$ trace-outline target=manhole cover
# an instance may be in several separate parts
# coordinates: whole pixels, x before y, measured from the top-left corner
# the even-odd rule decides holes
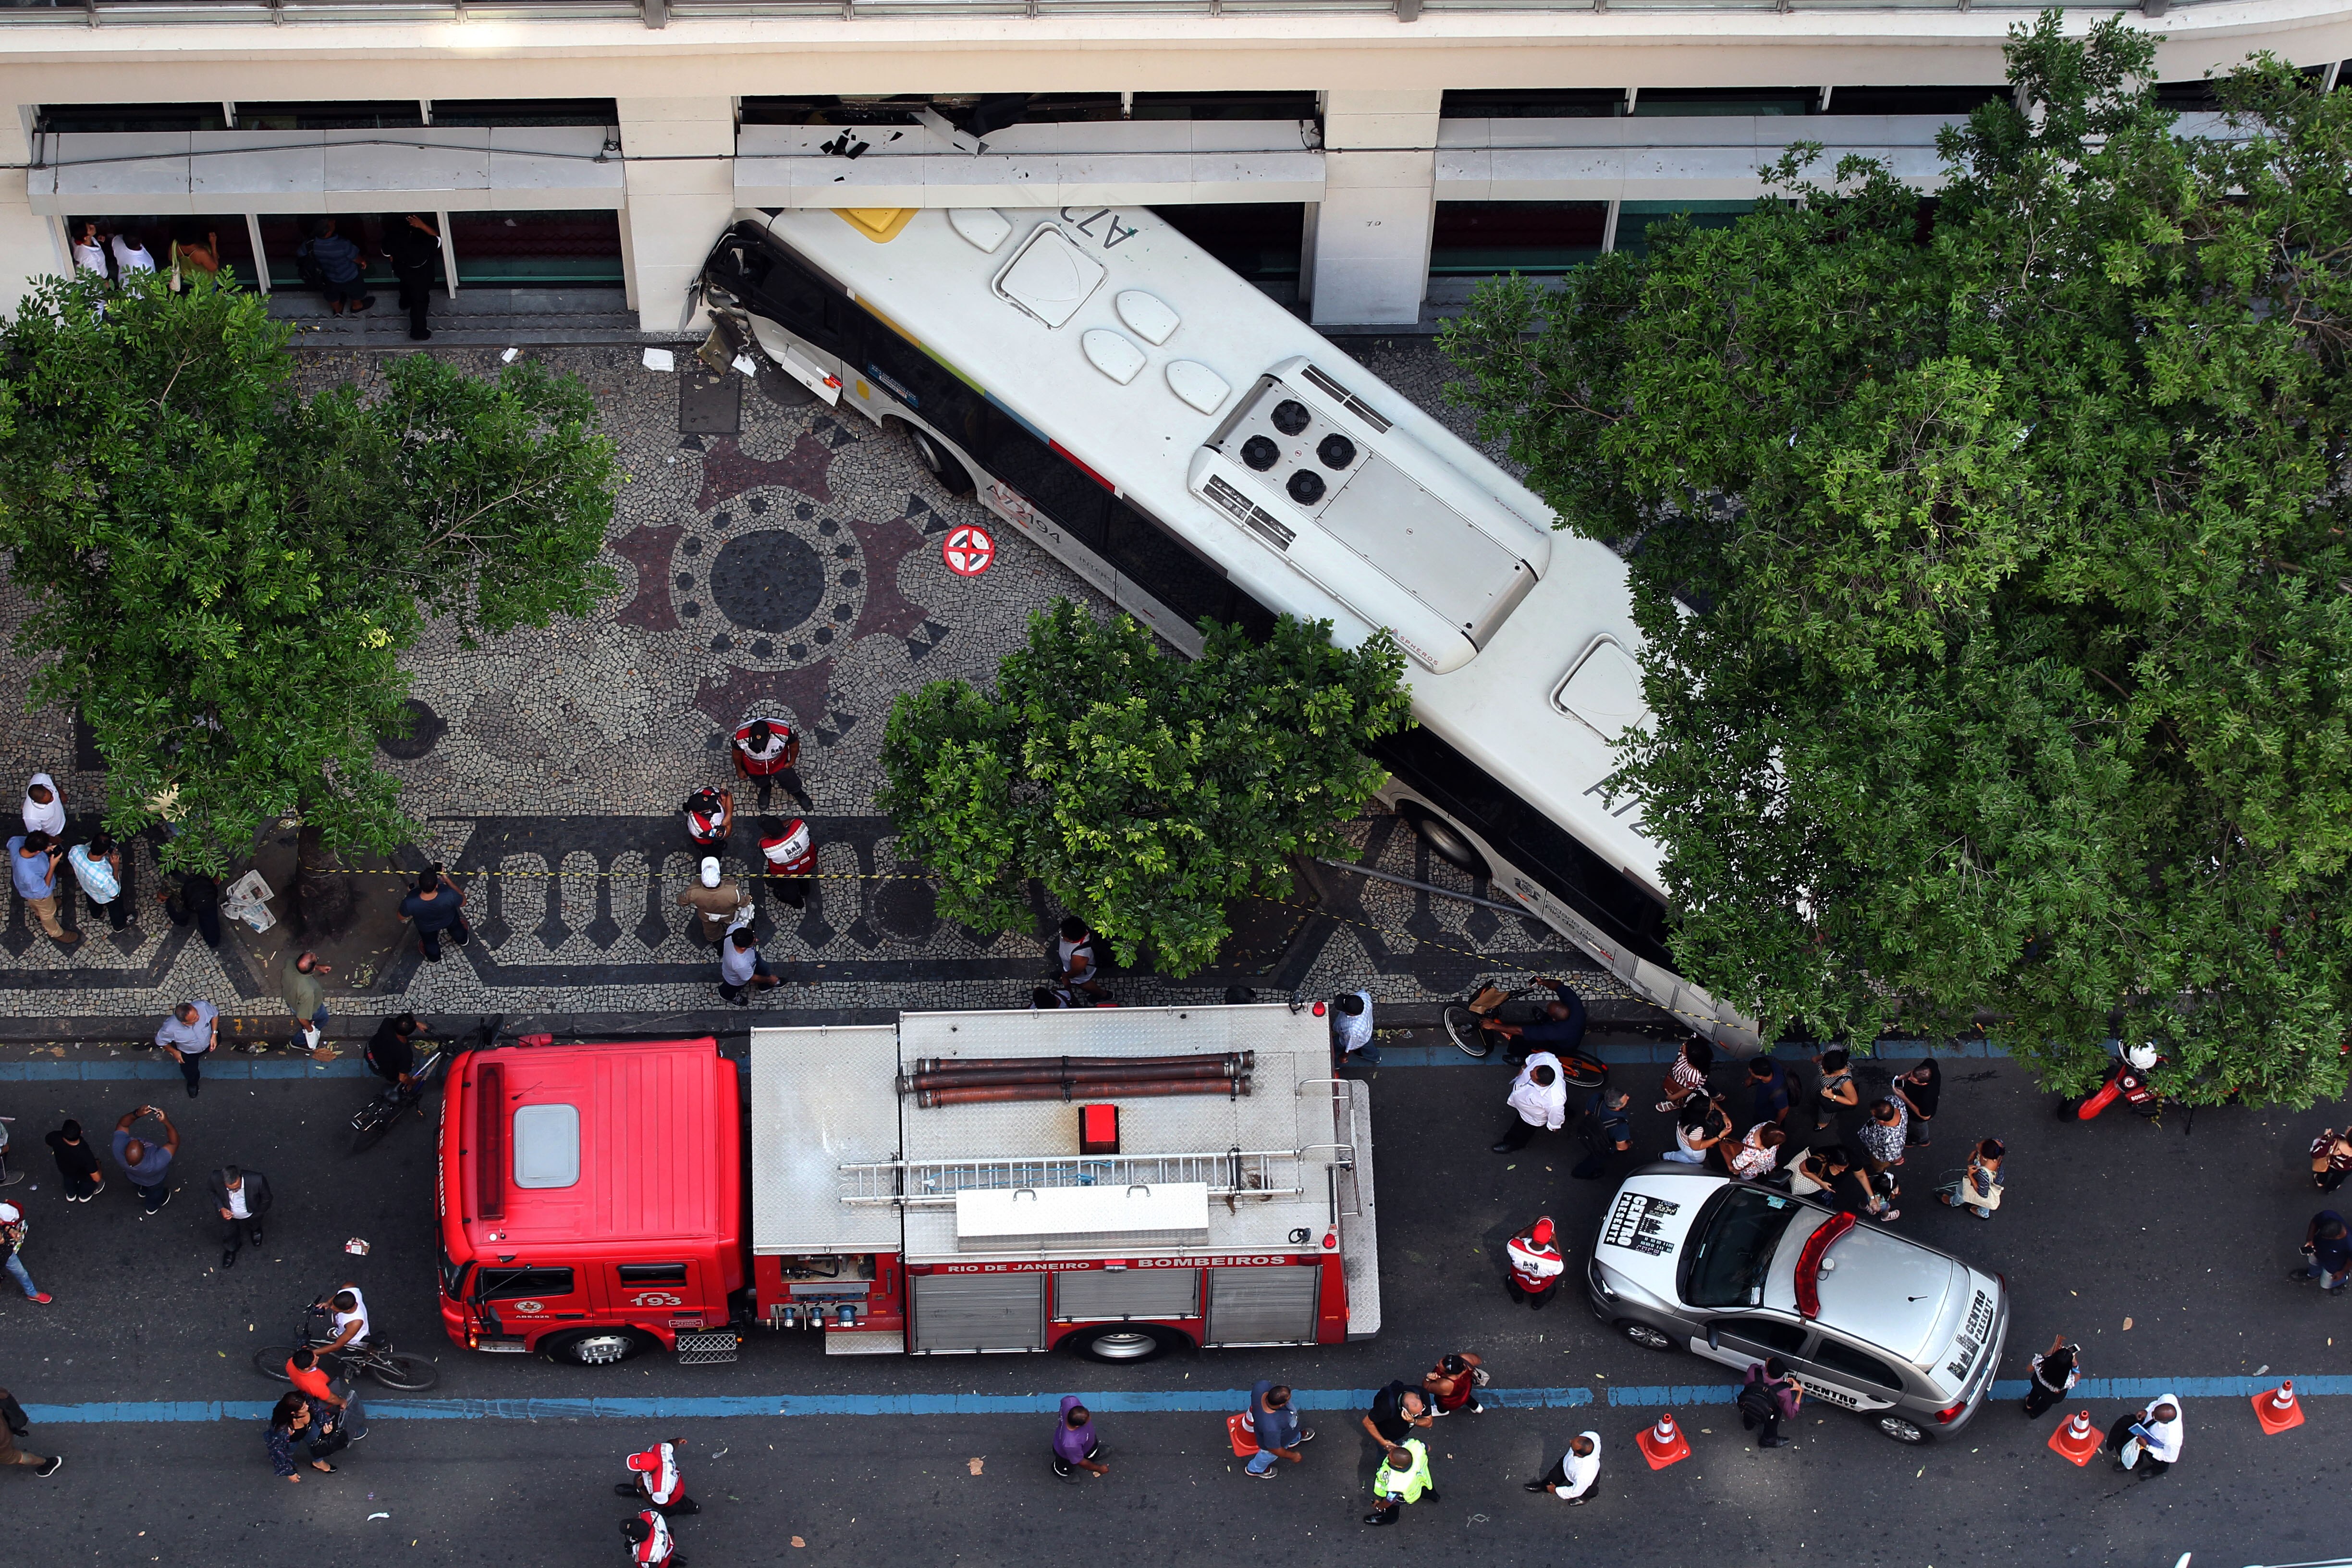
[[[765,631],[789,631],[805,621],[819,608],[827,588],[825,568],[811,546],[791,531],[772,529],[739,535],[723,544],[710,568],[709,588],[719,607],[737,626]]]

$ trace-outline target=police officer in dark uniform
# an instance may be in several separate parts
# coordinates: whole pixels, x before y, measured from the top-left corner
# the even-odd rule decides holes
[[[383,219],[383,250],[391,261],[399,289],[399,304],[409,313],[409,338],[421,342],[433,336],[427,326],[427,313],[433,287],[435,265],[441,249],[441,237],[425,216],[415,213]]]

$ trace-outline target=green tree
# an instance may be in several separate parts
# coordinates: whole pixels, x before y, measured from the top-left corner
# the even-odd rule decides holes
[[[899,852],[936,874],[940,911],[983,931],[1022,928],[1030,919],[1022,893],[1031,878],[1111,942],[1126,965],[1149,952],[1163,973],[1182,976],[1208,964],[1228,933],[1227,900],[1287,889],[1288,858],[1329,850],[1336,825],[1353,816],[1386,777],[1360,749],[1409,721],[1401,652],[1386,635],[1352,651],[1332,646],[1328,623],[1302,624],[1284,616],[1265,645],[1204,619],[1205,650],[1190,662],[1171,654],[1127,616],[1102,624],[1066,599],[1033,617],[1027,647],[1003,661],[993,699],[960,680],[936,682],[898,697],[888,721],[882,758],[887,782],[877,801],[899,826]]]
[[[1807,148],[1769,174],[1786,194],[1726,230],[1653,229],[1647,255],[1603,257],[1549,296],[1516,279],[1487,289],[1446,342],[1488,437],[1503,438],[1570,528],[1630,551],[1655,726],[1620,754],[1667,857],[1677,959],[1698,980],[1764,1016],[1864,1036],[1901,1017],[1909,1030],[1964,1029],[1979,1007],[2055,1088],[2089,1081],[2112,1030],[2164,1042],[2176,1090],[2300,1103],[2341,1093],[2352,965],[2352,741],[2347,724],[2352,628],[2347,348],[2352,342],[2352,99],[2261,58],[2220,83],[2228,132],[2185,138],[2153,97],[2153,39],[2111,19],[2070,40],[2053,13],[2011,33],[2010,69],[2025,104],[1992,103],[1942,137],[1948,179],[1931,210],[1878,163],[1848,158],[1825,184],[1806,177]]]
[[[430,616],[452,616],[467,638],[587,613],[612,585],[597,559],[615,487],[614,459],[584,388],[525,363],[482,382],[425,354],[393,361],[381,393],[364,397],[350,385],[306,397],[292,385],[291,327],[270,319],[263,300],[198,277],[179,295],[151,276],[110,290],[93,279],[44,280],[0,328],[0,543],[34,608],[18,629],[18,650],[41,659],[30,703],[70,705],[85,717],[109,768],[108,825],[131,832],[167,816],[183,830],[166,848],[166,865],[221,871],[266,822],[297,813],[331,844],[383,852],[412,835],[394,780],[374,766],[376,740],[400,724],[408,681],[398,662]]]

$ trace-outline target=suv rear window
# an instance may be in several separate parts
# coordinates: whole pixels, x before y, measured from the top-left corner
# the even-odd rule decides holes
[[[1881,1387],[1898,1390],[1904,1387],[1903,1380],[1889,1365],[1874,1357],[1839,1342],[1824,1334],[1811,1359],[1825,1369],[1847,1374]]]
[[[1727,1187],[1700,1217],[1694,1241],[1686,1245],[1680,1289],[1685,1302],[1704,1308],[1747,1307],[1760,1304],[1765,1278],[1781,1236],[1801,1209],[1793,1199],[1745,1185]]]

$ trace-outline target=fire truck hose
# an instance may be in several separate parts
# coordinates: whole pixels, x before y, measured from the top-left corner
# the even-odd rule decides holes
[[[1052,1058],[966,1061],[929,1058],[918,1061],[914,1073],[902,1078],[902,1089],[1012,1082],[1057,1082],[1066,1079],[1084,1078],[1108,1080],[1135,1079],[1242,1078],[1254,1071],[1254,1053],[1239,1052],[1214,1057],[1141,1058]]]
[[[1100,1100],[1198,1095],[1247,1096],[1251,1091],[1248,1079],[1192,1079],[1105,1081],[1096,1080],[962,1085],[917,1090],[918,1106],[927,1108],[965,1103]]]

